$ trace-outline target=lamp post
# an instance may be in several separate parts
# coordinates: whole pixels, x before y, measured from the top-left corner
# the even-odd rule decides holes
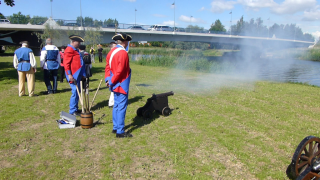
[[[175,31],[175,1],[172,5],[174,6],[174,33]]]
[[[230,27],[230,37],[232,33],[232,11],[228,14],[231,14]]]
[[[191,28],[192,26],[191,21],[193,16],[191,16],[190,19],[190,31],[191,33]]]
[[[53,18],[52,13],[52,0],[50,0],[51,4],[51,18]]]
[[[136,13],[137,9],[135,9],[135,27],[136,25]]]
[[[270,25],[270,18],[268,18],[268,39],[269,37]]]
[[[81,0],[80,1],[80,13],[81,23],[81,27],[83,27],[82,16],[82,11],[81,4]]]

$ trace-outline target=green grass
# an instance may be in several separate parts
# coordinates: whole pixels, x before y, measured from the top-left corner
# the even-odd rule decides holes
[[[112,109],[108,109],[109,90],[103,86],[98,94],[93,107],[95,121],[99,120],[100,124],[91,129],[82,129],[78,126],[73,129],[59,130],[56,123],[60,111],[68,111],[70,94],[70,87],[66,82],[58,84],[59,94],[43,95],[46,89],[41,71],[36,73],[36,94],[41,95],[34,98],[18,97],[18,84],[16,71],[12,66],[12,57],[0,57],[0,64],[0,113],[0,179],[287,179],[285,171],[299,142],[308,135],[320,136],[318,124],[320,105],[319,88],[303,84],[262,82],[248,82],[229,76],[178,70],[164,67],[141,66],[131,62],[132,76],[126,120],[127,130],[131,131],[134,137],[130,139],[116,139],[112,132]],[[154,113],[151,121],[136,116],[136,110],[144,105],[153,92],[157,94],[174,90],[175,95],[169,97],[169,107],[173,110],[171,115],[167,117]],[[92,98],[100,80],[104,78],[104,63],[94,63],[93,68],[94,74],[90,82],[91,90],[90,99]]]

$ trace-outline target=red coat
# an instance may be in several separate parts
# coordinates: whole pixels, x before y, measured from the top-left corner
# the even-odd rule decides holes
[[[65,49],[63,63],[65,69],[66,75],[72,74],[74,79],[82,78],[82,76],[86,76],[85,73],[85,68],[84,63],[80,55],[79,51],[72,46],[71,45],[67,45],[69,46]],[[68,79],[68,76],[67,77]]]
[[[119,48],[124,48],[122,47],[118,47],[119,45],[118,46],[112,49],[108,54],[106,58],[105,78],[105,81],[109,80],[109,85],[113,86],[124,81],[129,77],[131,72],[129,64],[129,59],[128,54],[125,50],[121,50],[119,51],[113,56],[111,64],[111,69],[109,64],[110,58],[113,52],[114,51]],[[116,87],[113,91],[118,93],[127,94],[126,92],[128,92],[127,86],[123,86],[119,85],[121,86]]]
[[[64,54],[61,50],[59,53],[60,53],[60,57],[61,61],[60,66],[64,66],[63,63]]]

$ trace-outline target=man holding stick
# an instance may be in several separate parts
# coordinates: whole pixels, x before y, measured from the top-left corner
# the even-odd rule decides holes
[[[105,80],[106,84],[114,94],[113,120],[113,128],[112,133],[116,133],[116,137],[118,138],[133,137],[129,132],[125,132],[125,118],[128,101],[129,86],[131,77],[131,70],[129,64],[129,59],[128,54],[126,50],[132,38],[131,36],[126,34],[121,33],[116,35],[111,38],[116,42],[117,46],[110,51],[107,56],[106,61],[105,76]]]
[[[69,113],[73,115],[78,116],[80,115],[80,111],[78,109],[78,105],[79,97],[77,93],[77,85],[79,90],[80,88],[80,80],[86,77],[85,69],[85,65],[81,55],[80,54],[78,49],[81,43],[81,42],[85,42],[83,38],[77,35],[71,35],[70,37],[69,35],[70,43],[65,50],[64,55],[64,59],[63,64],[65,69],[66,77],[70,85],[72,94],[70,100],[70,108]]]

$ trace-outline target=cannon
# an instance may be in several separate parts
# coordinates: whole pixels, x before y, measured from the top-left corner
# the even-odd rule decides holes
[[[297,147],[294,154],[293,155],[291,164],[288,167],[286,172],[287,176],[291,179],[302,180],[320,180],[320,138],[313,136],[306,136],[300,143]]]
[[[145,118],[151,118],[154,111],[156,111],[163,115],[163,116],[167,116],[171,114],[171,110],[168,105],[168,96],[174,95],[174,92],[170,92],[159,94],[153,94],[152,97],[147,99],[147,103],[144,106],[137,109],[137,116],[142,116]]]

